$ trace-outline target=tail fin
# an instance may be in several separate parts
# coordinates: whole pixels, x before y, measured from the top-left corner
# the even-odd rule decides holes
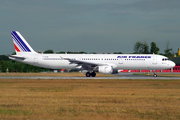
[[[32,48],[27,42],[21,34],[17,31],[12,31],[11,34],[13,41],[15,49],[17,56],[18,54],[27,53],[36,53]]]

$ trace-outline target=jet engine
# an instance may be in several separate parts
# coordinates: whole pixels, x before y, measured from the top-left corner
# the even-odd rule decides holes
[[[108,74],[112,74],[113,72],[113,67],[111,66],[100,66],[99,65],[98,70],[99,73]]]

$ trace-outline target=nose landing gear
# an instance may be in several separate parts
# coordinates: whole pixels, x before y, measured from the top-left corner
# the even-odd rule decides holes
[[[152,76],[157,77],[157,74],[153,73],[155,74]]]
[[[154,75],[152,76],[157,77],[157,73],[156,75],[155,70],[153,70],[154,74]]]

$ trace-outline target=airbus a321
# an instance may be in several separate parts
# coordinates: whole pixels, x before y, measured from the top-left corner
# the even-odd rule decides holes
[[[158,69],[169,69],[175,66],[175,63],[167,58],[167,57],[161,55],[149,54],[42,54],[35,52],[32,48],[24,38],[18,31],[12,31],[11,34],[14,46],[16,53],[16,55],[9,55],[9,58],[16,61],[28,64],[45,68],[56,69],[72,69],[87,70],[86,75],[86,77],[95,77],[97,72],[104,74],[109,74],[118,73],[122,70],[124,69],[133,70],[154,70],[154,71]],[[155,71],[153,76],[158,77],[155,73]]]

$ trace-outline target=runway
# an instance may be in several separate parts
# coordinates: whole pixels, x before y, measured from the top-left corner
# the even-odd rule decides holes
[[[139,79],[141,80],[146,79],[157,80],[155,79],[159,80],[157,79],[161,80],[159,79],[168,80],[168,79],[175,80],[180,80],[180,77],[155,77],[151,76],[139,75],[134,75],[130,73],[131,74],[127,74],[128,73],[124,74],[119,74],[118,76],[114,77],[97,77],[99,76],[95,77],[67,77],[69,76],[65,77],[50,77],[34,76],[35,77],[31,76],[0,76],[0,79],[128,79],[126,80],[131,79],[135,79],[135,80]]]

